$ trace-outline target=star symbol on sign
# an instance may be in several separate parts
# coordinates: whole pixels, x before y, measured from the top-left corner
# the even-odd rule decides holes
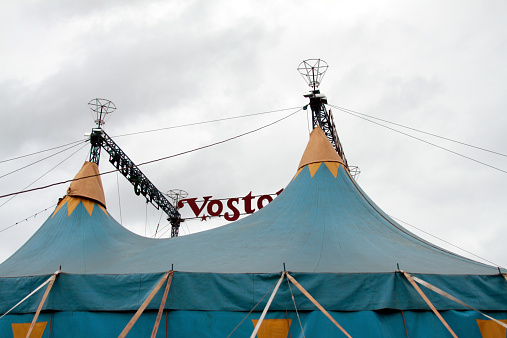
[[[208,216],[207,215],[203,215],[201,218],[201,222],[204,221],[206,221]]]

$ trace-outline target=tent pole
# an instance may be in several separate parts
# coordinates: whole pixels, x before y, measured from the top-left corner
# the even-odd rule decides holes
[[[409,338],[408,332],[405,319],[403,310],[401,310],[402,317],[403,321],[406,334],[407,338]]]
[[[282,281],[285,276],[286,272],[284,271],[281,276],[274,289],[259,319],[250,338],[255,338],[256,335],[269,308],[273,300]]]

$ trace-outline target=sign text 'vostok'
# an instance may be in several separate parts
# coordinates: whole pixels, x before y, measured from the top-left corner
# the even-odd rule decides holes
[[[196,217],[200,217],[205,221],[207,216],[206,211],[209,216],[219,216],[223,215],[227,221],[236,221],[242,213],[240,212],[241,204],[243,204],[244,213],[251,214],[258,210],[262,209],[266,205],[270,203],[273,199],[272,195],[278,196],[284,189],[280,189],[276,194],[268,195],[252,196],[252,192],[241,198],[217,199],[211,199],[213,196],[206,196],[199,202],[203,203],[199,206],[196,198],[181,199],[178,203],[178,208],[180,209],[184,207],[185,203],[189,205]],[[239,203],[241,199],[243,203]]]

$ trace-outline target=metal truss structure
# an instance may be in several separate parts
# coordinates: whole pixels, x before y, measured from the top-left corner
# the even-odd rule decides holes
[[[104,149],[110,156],[109,161],[134,187],[134,191],[136,195],[143,195],[155,208],[163,210],[168,216],[167,220],[171,223],[171,237],[177,237],[179,233],[180,224],[182,220],[181,216],[177,210],[146,176],[112,139],[100,127],[103,123],[101,117],[105,115],[103,110],[101,113],[99,108],[96,112],[101,115],[96,121],[99,127],[93,129],[90,138],[91,147],[89,161],[99,164],[101,149]],[[90,102],[94,101],[100,99],[95,99]],[[103,106],[107,107],[109,104]]]

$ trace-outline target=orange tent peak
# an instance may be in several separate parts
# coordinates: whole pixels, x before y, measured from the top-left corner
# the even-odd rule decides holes
[[[298,170],[305,166],[313,163],[328,162],[336,162],[344,165],[344,162],[341,157],[340,157],[327,137],[320,127],[317,127],[311,132],[309,141],[306,148],[299,165]]]
[[[85,162],[84,164],[71,183],[67,191],[67,196],[80,197],[92,200],[100,204],[105,207],[106,206],[105,197],[102,184],[100,175],[97,164],[92,162]]]

